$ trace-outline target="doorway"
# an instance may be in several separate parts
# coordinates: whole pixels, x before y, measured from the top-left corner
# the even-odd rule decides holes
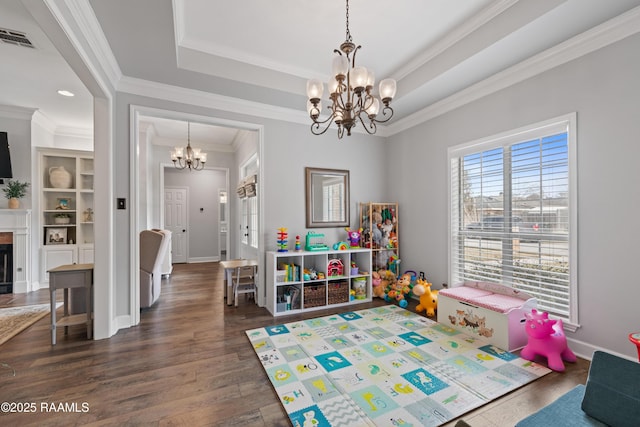
[[[227,260],[227,248],[229,247],[228,240],[228,189],[218,189],[219,211],[219,257],[220,261]]]
[[[187,263],[187,258],[188,236],[187,232],[188,228],[188,217],[187,213],[188,193],[188,188],[184,187],[173,187],[165,186],[164,191],[164,229],[170,231],[172,236],[171,255],[172,263]]]
[[[159,220],[163,228],[171,230],[174,237],[172,241],[173,248],[177,253],[173,255],[173,263],[184,263],[215,262],[220,260],[220,211],[219,188],[227,192],[229,171],[225,168],[207,168],[196,171],[180,170],[171,165],[165,165],[163,175],[163,187],[161,204],[163,212]]]
[[[229,197],[231,188],[235,188],[241,163],[253,154],[260,158],[263,148],[263,127],[260,125],[135,105],[131,105],[131,151],[130,155],[132,207],[132,221],[131,228],[137,233],[146,228],[160,228],[165,226],[164,215],[164,180],[165,170],[174,169],[170,156],[172,147],[186,145],[187,137],[187,122],[191,122],[191,144],[210,154],[204,171],[182,171],[182,174],[200,175],[210,169],[226,169],[228,178],[224,184],[211,188],[208,198],[219,202],[219,189],[227,189],[227,202],[225,211],[226,227],[226,248],[223,253],[219,241],[220,233],[216,219],[216,245],[215,254],[224,255],[227,259],[240,257],[239,208],[236,197]],[[132,274],[132,283],[130,299],[132,306],[132,324],[139,324],[139,279],[137,274]],[[191,233],[185,241],[187,262],[204,262],[215,261],[217,256],[201,258],[191,252],[190,248],[194,245],[193,239],[197,233]],[[223,144],[219,138],[200,138],[198,134],[199,126],[205,131],[209,127],[216,127],[232,136],[227,135],[227,143]],[[182,124],[182,133],[172,138],[164,137],[157,129],[176,121]],[[197,206],[195,212],[189,210],[187,216],[190,229],[195,227],[190,218],[200,218],[201,207],[204,213],[213,212],[214,207]],[[139,268],[139,248],[137,238],[131,238],[131,246],[135,264],[132,270],[137,272]],[[258,208],[258,227],[262,226],[263,217],[262,213],[263,203],[259,199]],[[258,254],[263,241],[262,233],[258,233],[258,242],[254,251]],[[264,289],[262,285],[258,300],[259,306],[264,304]],[[204,200],[190,191],[188,200]],[[216,213],[220,212],[219,206],[215,206]],[[262,256],[256,255],[260,263]]]

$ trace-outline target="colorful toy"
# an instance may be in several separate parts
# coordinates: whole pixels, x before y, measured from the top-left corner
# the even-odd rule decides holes
[[[526,320],[525,324],[526,332],[528,336],[528,343],[521,351],[520,356],[527,360],[533,361],[536,355],[540,355],[547,358],[549,368],[555,371],[561,372],[565,370],[563,360],[569,362],[576,362],[577,358],[567,344],[566,336],[564,332],[562,320],[549,319],[547,312],[539,312],[535,309],[532,309],[531,313],[525,313]]]
[[[431,290],[432,284],[427,281],[422,271],[420,277],[416,280],[416,284],[413,289],[413,293],[419,296],[420,303],[416,308],[416,312],[421,312],[426,310],[426,315],[429,317],[434,317],[437,309],[438,297],[438,290]]]
[[[295,242],[295,251],[301,251],[301,247],[300,236],[298,235],[296,235]]]
[[[348,243],[343,241],[341,241],[334,244],[333,247],[334,250],[345,250],[349,249]]]
[[[306,240],[305,249],[308,251],[321,251],[328,250],[328,246],[322,242],[323,237],[324,239],[324,234],[318,233],[312,232],[314,231],[309,231],[306,236]]]
[[[314,269],[310,268],[305,268],[303,271],[303,276],[305,281],[314,280],[318,279],[318,274]]]
[[[411,281],[411,274],[404,274],[394,282],[389,284],[386,288],[385,295],[385,300],[388,302],[397,301],[400,307],[406,308],[408,304],[407,299],[411,296],[413,285]]]
[[[367,279],[364,277],[358,277],[360,278],[356,278],[352,279],[352,288],[355,292],[354,298],[357,299],[366,299],[366,291]]]
[[[389,256],[388,262],[389,270],[390,270],[396,275],[400,275],[400,263],[401,261],[397,255],[393,254]]]
[[[372,275],[372,293],[374,297],[384,298],[385,294],[385,286],[382,286],[382,278],[379,272],[373,270]]]
[[[344,265],[341,259],[330,259],[328,263],[327,270],[327,274],[329,277],[334,276],[342,276],[344,271]]]
[[[347,231],[348,235],[348,239],[350,243],[350,247],[353,248],[359,248],[360,246],[360,241],[361,235],[363,228],[359,228],[356,232],[356,230],[352,230],[346,226],[345,230]]]
[[[359,269],[357,265],[354,261],[351,261],[350,269],[350,273],[352,276],[357,275],[358,275],[359,271]]]
[[[288,228],[278,228],[277,238],[278,252],[288,252],[287,243],[288,236],[287,229]]]

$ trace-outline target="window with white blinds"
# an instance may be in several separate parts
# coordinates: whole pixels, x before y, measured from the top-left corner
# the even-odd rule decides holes
[[[450,282],[455,283],[466,281],[488,281],[502,283],[531,294],[538,299],[538,307],[577,326],[576,234],[576,195],[574,173],[575,167],[575,114],[522,129],[455,147],[449,150],[451,185],[451,207]]]

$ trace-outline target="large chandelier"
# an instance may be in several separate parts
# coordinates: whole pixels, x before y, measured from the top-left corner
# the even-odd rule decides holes
[[[189,170],[201,170],[203,169],[207,159],[207,154],[201,152],[201,149],[197,148],[192,148],[190,144],[190,122],[188,122],[188,142],[186,147],[174,147],[174,149],[171,153],[171,160],[173,161],[175,168],[183,170],[181,169],[189,168]]]
[[[396,92],[396,81],[392,79],[385,79],[380,82],[379,89],[379,99],[372,94],[375,78],[373,71],[355,65],[355,57],[358,50],[362,47],[353,43],[349,28],[349,1],[346,0],[346,39],[340,46],[340,50],[333,49],[338,55],[333,59],[332,70],[334,77],[328,82],[329,97],[332,104],[327,107],[330,112],[329,118],[320,120],[321,106],[321,99],[323,92],[323,83],[317,79],[312,79],[307,82],[307,92],[308,98],[307,109],[312,120],[311,130],[314,135],[323,135],[334,121],[338,128],[338,138],[342,138],[346,129],[347,135],[351,135],[351,130],[359,120],[368,134],[373,134],[377,131],[376,123],[385,123],[393,117],[393,110],[389,105]],[[383,119],[377,119],[380,108],[380,99],[384,105],[382,112]]]

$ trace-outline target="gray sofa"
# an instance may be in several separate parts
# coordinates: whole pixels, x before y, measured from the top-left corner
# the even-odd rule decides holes
[[[577,386],[546,407],[519,422],[515,427],[548,427],[560,425],[564,427],[594,426],[633,427],[640,426],[640,364],[602,351],[596,351],[593,356],[586,384]]]

